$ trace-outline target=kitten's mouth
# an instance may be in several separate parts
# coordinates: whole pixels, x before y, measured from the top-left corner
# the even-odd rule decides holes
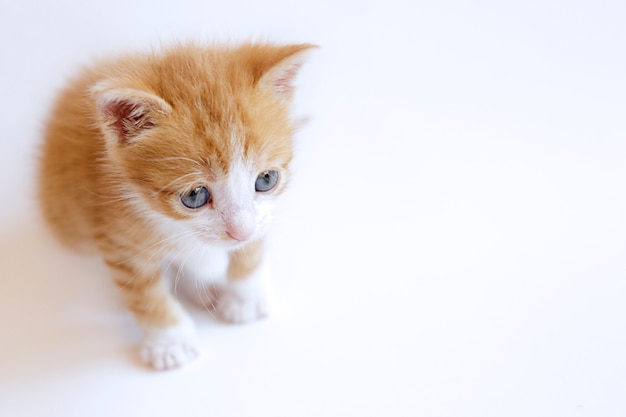
[[[222,239],[221,238],[220,243],[223,245],[227,246],[231,247],[230,246],[234,247],[239,245],[240,244],[245,243],[231,237],[226,237]]]
[[[223,244],[228,247],[231,248],[235,249],[245,245],[255,239],[249,238],[244,240],[240,240],[232,237],[228,235],[226,238],[222,239]]]
[[[205,244],[211,246],[220,247],[230,249],[236,249],[242,246],[251,241],[251,239],[241,240],[234,238],[227,233],[223,233],[222,235],[218,236],[212,235],[208,235],[201,233],[198,236],[199,240]]]

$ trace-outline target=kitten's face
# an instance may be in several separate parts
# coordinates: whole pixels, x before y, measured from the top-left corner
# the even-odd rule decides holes
[[[294,128],[289,118],[288,107],[294,77],[303,59],[297,55],[310,46],[302,46],[291,51],[245,51],[236,57],[214,57],[209,67],[190,52],[178,53],[157,63],[154,79],[142,80],[142,88],[128,87],[129,82],[104,82],[93,88],[100,118],[100,127],[106,137],[108,159],[121,171],[127,196],[147,216],[155,220],[173,242],[196,238],[209,245],[235,248],[243,243],[259,238],[268,230],[277,198],[284,190],[289,178],[288,166],[292,156],[291,138]],[[165,76],[163,68],[173,62],[175,66]],[[263,58],[275,61],[258,69]],[[239,64],[233,65],[234,58],[241,60]]]
[[[264,138],[252,140],[234,126],[224,127],[223,132],[214,132],[215,136],[199,137],[174,125],[169,133],[145,139],[141,147],[125,149],[124,164],[128,168],[135,195],[153,218],[175,239],[185,240],[192,236],[209,245],[216,246],[235,247],[242,243],[261,237],[267,232],[271,222],[278,196],[285,190],[289,177],[288,165],[291,158],[289,139],[290,129],[275,129]],[[189,137],[187,145],[182,146],[169,135]]]

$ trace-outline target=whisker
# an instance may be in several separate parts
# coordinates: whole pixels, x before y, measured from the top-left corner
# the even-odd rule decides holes
[[[185,238],[194,235],[196,231],[185,231],[167,237],[145,248],[141,251],[122,261],[119,263],[126,263],[152,249],[160,245],[165,246],[170,241],[174,240],[174,244]],[[154,255],[154,254],[148,259],[150,260]]]
[[[213,303],[210,296],[206,292],[205,286],[200,287],[200,280],[195,279],[195,285],[197,296],[206,311],[213,317],[214,317],[213,313],[211,309],[205,302],[205,298],[209,299],[211,303],[211,307],[213,307]],[[205,292],[204,297],[201,292],[201,290]]]
[[[200,244],[196,243],[185,259],[182,262],[179,266],[178,269],[177,273],[174,280],[174,294],[178,293],[177,292],[177,286],[181,276],[184,276],[184,272],[185,265],[200,246]]]
[[[126,190],[115,195],[103,195],[95,192],[89,189],[83,185],[82,190],[88,193],[101,199],[108,200],[101,203],[93,204],[90,206],[102,206],[107,204],[111,204],[120,201],[124,201],[128,200],[132,197],[126,194]]]
[[[163,245],[163,247],[157,249],[146,259],[144,263],[149,263],[157,254],[161,254],[164,249],[165,251],[165,245],[173,239],[175,239],[174,244],[187,237],[192,236],[196,233],[193,231],[187,231],[174,235],[170,236],[156,243],[136,254],[118,263],[118,264],[127,263],[136,258],[140,256],[149,250],[154,248],[159,245]],[[139,272],[136,272],[131,279],[126,282],[122,287],[123,288],[132,283],[138,276]],[[154,275],[151,279],[151,281],[154,279]]]
[[[181,176],[175,179],[160,189],[156,191],[153,192],[153,196],[155,196],[162,192],[173,184],[183,179],[194,175],[198,176],[202,176],[203,174],[202,172],[196,171]]]

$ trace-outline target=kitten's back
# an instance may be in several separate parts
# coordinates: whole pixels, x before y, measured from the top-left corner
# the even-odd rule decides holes
[[[39,195],[46,220],[61,241],[74,249],[84,248],[93,238],[91,211],[83,208],[98,204],[91,191],[93,182],[98,168],[97,155],[103,151],[102,144],[98,139],[99,133],[94,123],[94,109],[92,101],[88,93],[89,87],[95,80],[95,75],[90,71],[86,71],[82,77],[74,80],[59,96],[55,104],[45,130],[40,162]]]

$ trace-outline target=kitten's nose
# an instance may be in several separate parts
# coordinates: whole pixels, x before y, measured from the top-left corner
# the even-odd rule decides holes
[[[226,233],[232,238],[239,241],[245,241],[251,238],[255,230],[255,223],[254,218],[251,214],[245,213],[238,213],[240,214],[226,221]]]
[[[254,229],[250,227],[243,227],[239,226],[229,226],[225,232],[232,238],[239,241],[246,241],[253,235]]]

